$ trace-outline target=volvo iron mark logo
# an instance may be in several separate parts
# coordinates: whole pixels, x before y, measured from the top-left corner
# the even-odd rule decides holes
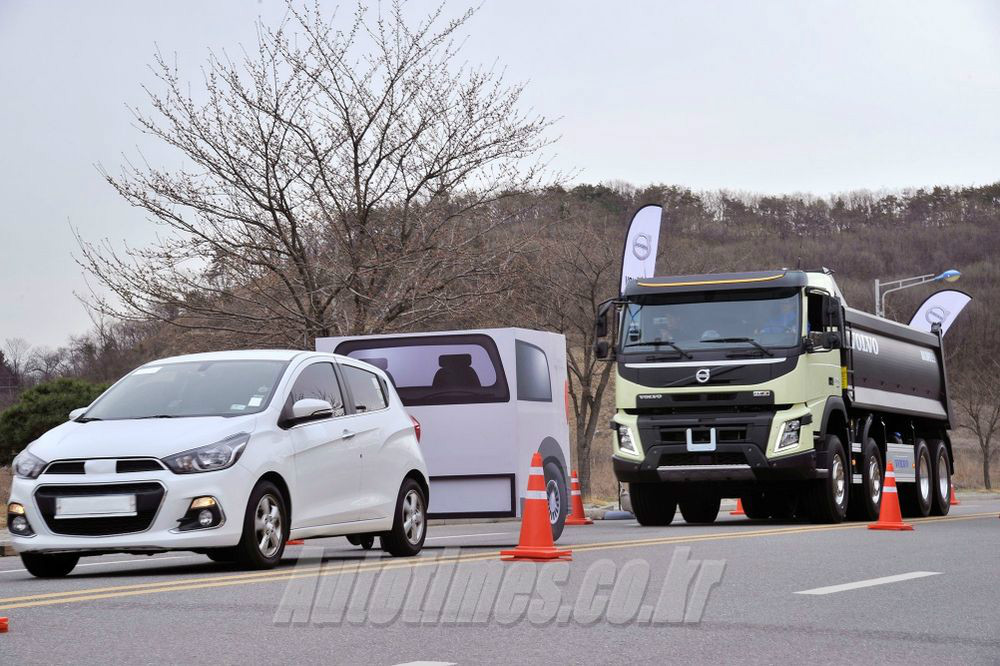
[[[709,368],[700,368],[695,374],[696,380],[700,383],[705,383],[709,381],[711,374]]]
[[[633,238],[632,251],[635,257],[641,261],[645,261],[650,255],[652,251],[652,240],[649,234],[644,233],[640,233]]]

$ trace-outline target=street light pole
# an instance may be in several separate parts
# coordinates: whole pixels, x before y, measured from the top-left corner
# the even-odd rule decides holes
[[[938,274],[928,274],[884,282],[876,279],[874,283],[875,305],[875,314],[880,317],[885,317],[885,298],[890,293],[932,282],[940,281],[955,282],[960,278],[961,273],[953,268]]]

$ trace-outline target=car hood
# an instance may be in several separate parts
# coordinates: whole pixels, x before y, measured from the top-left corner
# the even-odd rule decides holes
[[[242,417],[208,417],[99,421],[83,423],[69,421],[47,432],[29,446],[29,452],[47,462],[60,459],[119,457],[164,457],[193,448],[213,443],[237,433],[253,431],[256,421],[254,414]]]

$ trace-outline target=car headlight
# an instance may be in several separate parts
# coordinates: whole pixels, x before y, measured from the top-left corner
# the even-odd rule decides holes
[[[249,433],[241,433],[212,444],[182,452],[162,459],[163,463],[173,472],[179,474],[197,473],[221,470],[232,466],[240,457],[250,437]]]
[[[775,448],[776,452],[791,448],[797,447],[800,440],[801,423],[799,419],[795,419],[784,423],[780,432],[778,438]]]
[[[26,450],[24,450],[13,459],[13,468],[16,475],[21,478],[30,479],[35,479],[41,474],[47,463],[39,458],[33,455]]]
[[[619,449],[623,451],[635,454],[639,453],[630,428],[631,427],[619,424],[617,428]]]

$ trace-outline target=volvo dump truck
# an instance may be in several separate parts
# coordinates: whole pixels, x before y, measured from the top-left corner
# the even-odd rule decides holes
[[[645,278],[629,281],[621,298],[602,304],[595,326],[597,356],[615,361],[616,412],[613,419],[613,468],[619,481],[627,484],[633,512],[641,525],[670,525],[678,506],[687,523],[714,522],[723,498],[740,498],[747,516],[754,519],[807,517],[817,522],[839,522],[848,517],[874,521],[881,508],[886,461],[893,461],[902,509],[911,516],[949,513],[953,449],[948,434],[952,419],[940,330],[928,333],[848,307],[830,270],[793,270]]]

